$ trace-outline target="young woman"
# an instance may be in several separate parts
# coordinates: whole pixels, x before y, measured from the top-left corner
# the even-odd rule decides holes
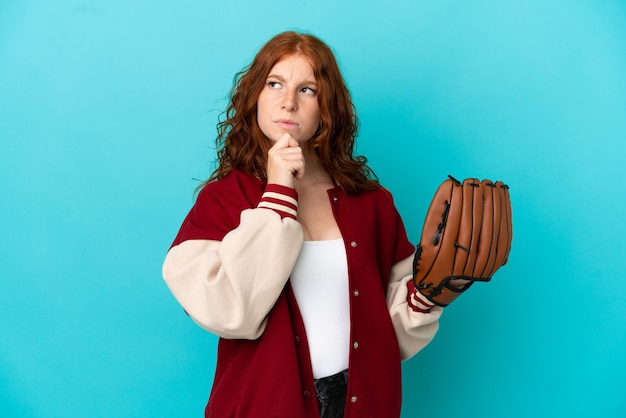
[[[201,327],[220,336],[215,377],[205,417],[399,417],[401,405],[401,361],[414,355],[433,339],[442,310],[420,297],[413,289],[411,264],[414,251],[389,192],[379,185],[362,157],[352,155],[358,124],[351,98],[330,47],[314,36],[287,31],[276,36],[261,48],[251,65],[238,74],[223,121],[218,125],[218,167],[202,188],[165,259],[163,271],[164,280],[189,316]]]

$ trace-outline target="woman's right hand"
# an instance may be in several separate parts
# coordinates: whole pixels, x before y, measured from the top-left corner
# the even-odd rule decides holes
[[[294,137],[290,133],[286,133],[278,139],[268,152],[267,175],[267,180],[268,184],[277,184],[292,188],[294,188],[294,178],[300,180],[304,174],[304,157],[302,149]]]

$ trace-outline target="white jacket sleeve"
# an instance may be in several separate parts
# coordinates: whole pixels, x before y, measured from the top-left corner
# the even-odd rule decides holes
[[[174,296],[188,314],[199,326],[224,338],[256,339],[264,332],[267,316],[281,292],[292,270],[302,245],[303,235],[300,224],[291,217],[283,217],[274,210],[264,207],[243,210],[240,225],[225,236],[222,241],[206,240],[189,240],[172,247],[167,254],[163,266],[163,277]]]
[[[387,303],[400,347],[402,360],[406,360],[413,356],[422,349],[432,340],[438,329],[438,321],[443,311],[442,307],[430,305],[426,300],[416,300],[414,295],[410,295],[413,303],[409,304],[408,289],[407,284],[412,278],[412,267],[413,255],[395,264],[392,270],[387,293]]]

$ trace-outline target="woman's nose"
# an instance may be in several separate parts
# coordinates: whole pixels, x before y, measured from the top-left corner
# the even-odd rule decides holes
[[[296,92],[291,92],[287,91],[283,96],[282,101],[281,108],[286,111],[294,111],[297,109],[297,105]]]

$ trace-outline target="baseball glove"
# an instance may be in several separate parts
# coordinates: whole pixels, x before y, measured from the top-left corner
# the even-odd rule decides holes
[[[498,268],[506,264],[510,250],[512,239],[512,213],[508,186],[499,181],[494,183],[488,180],[467,179],[461,182],[450,176],[439,187],[427,212],[420,243],[417,247],[413,265],[414,289],[434,304],[444,307],[448,305],[476,281],[488,282]]]

